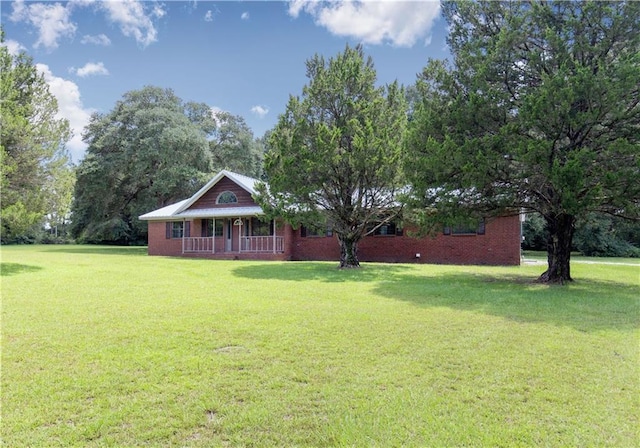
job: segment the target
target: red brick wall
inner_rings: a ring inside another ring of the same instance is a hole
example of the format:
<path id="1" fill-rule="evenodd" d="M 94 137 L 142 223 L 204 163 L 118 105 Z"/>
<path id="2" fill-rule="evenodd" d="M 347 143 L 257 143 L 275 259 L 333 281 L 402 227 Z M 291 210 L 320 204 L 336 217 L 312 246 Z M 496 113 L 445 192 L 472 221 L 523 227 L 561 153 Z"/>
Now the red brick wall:
<path id="1" fill-rule="evenodd" d="M 434 238 L 428 237 L 419 239 L 408 236 L 406 230 L 403 236 L 367 236 L 358 244 L 358 257 L 360 261 L 393 262 L 411 262 L 453 264 L 520 265 L 520 224 L 518 216 L 497 218 L 486 222 L 485 235 L 438 235 Z M 291 258 L 295 260 L 339 260 L 339 245 L 336 237 L 301 237 L 299 229 L 294 232 Z M 419 253 L 420 257 L 415 256 Z"/>
<path id="2" fill-rule="evenodd" d="M 152 221 L 148 221 L 148 255 L 176 256 L 183 256 L 182 251 L 182 239 L 166 239 L 166 222 Z M 213 258 L 233 258 L 238 256 L 239 236 L 240 230 L 244 233 L 244 229 L 247 224 L 247 219 L 243 218 L 243 226 L 239 226 L 233 225 L 232 229 L 231 250 L 237 253 L 225 253 L 225 249 L 227 226 L 227 219 L 224 218 L 223 236 L 216 236 L 214 240 L 216 254 L 192 254 L 184 256 L 195 256 Z M 290 225 L 276 225 L 276 236 L 284 237 L 285 250 L 285 254 L 276 254 L 264 253 L 258 254 L 242 253 L 239 258 L 248 259 L 276 259 L 281 260 L 290 259 L 292 238 L 292 233 Z M 195 237 L 202 236 L 202 219 L 195 219 L 190 222 L 190 236 Z"/>
<path id="3" fill-rule="evenodd" d="M 148 226 L 148 255 L 160 255 L 171 256 L 180 255 L 182 252 L 182 243 L 181 239 L 166 239 L 166 222 L 149 221 Z"/>
<path id="4" fill-rule="evenodd" d="M 487 221 L 485 235 L 446 235 L 440 234 L 433 238 L 429 237 L 419 239 L 408 236 L 406 229 L 403 236 L 367 236 L 358 245 L 358 256 L 360 261 L 420 263 L 497 265 L 520 265 L 520 219 L 516 216 L 499 218 Z M 339 245 L 336 237 L 300 237 L 300 229 L 292 230 L 289 225 L 277 227 L 277 236 L 285 236 L 285 254 L 241 254 L 241 258 L 339 261 Z M 148 254 L 153 255 L 178 256 L 182 255 L 182 243 L 180 239 L 166 239 L 166 223 L 149 221 L 149 243 Z M 233 257 L 238 254 L 224 254 L 224 237 L 216 237 L 216 254 L 203 255 L 212 258 Z M 195 220 L 191 225 L 191 236 L 199 236 L 201 227 L 199 220 Z M 233 237 L 233 250 L 237 250 L 238 242 L 238 226 L 234 226 Z M 421 258 L 415 257 L 418 252 Z"/>

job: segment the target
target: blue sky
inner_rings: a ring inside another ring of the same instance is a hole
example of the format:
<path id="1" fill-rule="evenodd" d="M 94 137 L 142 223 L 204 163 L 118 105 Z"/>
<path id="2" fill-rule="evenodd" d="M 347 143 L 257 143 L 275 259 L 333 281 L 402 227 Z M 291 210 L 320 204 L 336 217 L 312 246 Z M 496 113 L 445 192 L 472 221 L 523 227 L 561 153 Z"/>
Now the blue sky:
<path id="1" fill-rule="evenodd" d="M 329 58 L 344 50 L 346 44 L 354 45 L 361 43 L 374 62 L 380 85 L 397 80 L 406 85 L 412 84 L 429 58 L 444 58 L 448 56 L 445 40 L 446 25 L 440 16 L 439 3 L 430 1 L 316 1 L 296 0 L 288 2 L 257 1 L 249 2 L 215 1 L 113 1 L 79 0 L 65 2 L 1 1 L 1 22 L 5 32 L 5 44 L 12 52 L 23 50 L 32 56 L 59 102 L 60 115 L 70 120 L 75 136 L 67 145 L 75 162 L 82 159 L 86 146 L 81 140 L 82 131 L 92 112 L 109 112 L 125 92 L 151 85 L 173 89 L 182 100 L 204 102 L 214 111 L 223 110 L 243 117 L 258 138 L 275 125 L 279 114 L 283 113 L 290 95 L 300 95 L 306 82 L 305 61 L 317 53 Z"/>

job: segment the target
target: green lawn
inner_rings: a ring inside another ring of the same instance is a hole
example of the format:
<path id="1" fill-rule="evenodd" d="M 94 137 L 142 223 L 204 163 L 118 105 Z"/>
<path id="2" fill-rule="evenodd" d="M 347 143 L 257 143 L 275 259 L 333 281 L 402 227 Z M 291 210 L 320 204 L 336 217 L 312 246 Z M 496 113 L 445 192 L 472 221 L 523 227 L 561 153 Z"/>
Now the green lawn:
<path id="1" fill-rule="evenodd" d="M 545 267 L 533 265 L 509 268 L 366 264 L 359 270 L 338 271 L 335 263 L 290 263 L 194 260 L 145 256 L 145 249 L 78 246 L 2 247 L 2 437 L 4 446 L 296 446 L 415 447 L 486 446 L 636 446 L 640 436 L 640 265 L 573 264 L 574 283 L 563 288 L 532 283 Z"/>

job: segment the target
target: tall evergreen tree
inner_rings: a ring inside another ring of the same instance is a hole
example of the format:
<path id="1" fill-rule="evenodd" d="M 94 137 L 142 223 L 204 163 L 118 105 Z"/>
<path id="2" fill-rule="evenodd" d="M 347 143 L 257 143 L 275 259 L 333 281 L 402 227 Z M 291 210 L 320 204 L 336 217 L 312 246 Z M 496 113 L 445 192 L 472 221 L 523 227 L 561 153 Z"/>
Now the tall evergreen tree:
<path id="1" fill-rule="evenodd" d="M 31 236 L 44 224 L 46 215 L 63 208 L 72 187 L 70 183 L 60 183 L 59 179 L 73 176 L 71 162 L 65 146 L 71 135 L 67 120 L 57 117 L 58 109 L 57 101 L 50 91 L 43 75 L 39 73 L 32 60 L 24 51 L 13 56 L 4 44 L 4 32 L 0 32 L 0 162 L 1 180 L 0 185 L 2 196 L 0 217 L 3 243 L 16 242 Z"/>
<path id="2" fill-rule="evenodd" d="M 303 89 L 301 97 L 290 97 L 286 110 L 269 137 L 268 150 L 265 156 L 265 170 L 270 189 L 262 188 L 260 202 L 271 214 L 282 216 L 295 225 L 301 222 L 317 220 L 319 211 L 329 219 L 340 244 L 340 267 L 358 267 L 357 243 L 371 230 L 371 226 L 394 218 L 397 208 L 395 196 L 400 180 L 399 176 L 401 143 L 406 123 L 406 104 L 403 91 L 394 83 L 386 87 L 375 87 L 376 73 L 371 57 L 365 57 L 362 47 L 351 48 L 347 46 L 344 52 L 327 61 L 318 54 L 306 62 L 308 83 Z"/>
<path id="3" fill-rule="evenodd" d="M 480 216 L 527 211 L 538 212 L 544 218 L 547 234 L 548 269 L 539 277 L 541 281 L 562 283 L 570 280 L 570 252 L 576 222 L 596 212 L 638 219 L 640 199 L 640 2 L 546 1 L 522 2 L 444 2 L 443 12 L 450 28 L 448 41 L 453 57 L 452 67 L 441 61 L 430 61 L 416 83 L 422 99 L 415 104 L 407 144 L 407 172 L 413 187 L 412 206 L 424 226 L 465 213 L 474 213 Z"/>

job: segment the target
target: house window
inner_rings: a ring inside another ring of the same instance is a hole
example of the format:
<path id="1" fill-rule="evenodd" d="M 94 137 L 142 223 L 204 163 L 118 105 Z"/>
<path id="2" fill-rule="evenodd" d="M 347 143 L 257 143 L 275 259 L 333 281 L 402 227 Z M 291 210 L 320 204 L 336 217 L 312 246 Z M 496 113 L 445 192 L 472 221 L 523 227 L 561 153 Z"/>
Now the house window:
<path id="1" fill-rule="evenodd" d="M 380 223 L 375 223 L 368 226 L 368 231 L 371 232 L 371 230 L 375 228 L 370 235 L 381 236 L 402 236 L 403 232 L 402 228 L 399 224 L 394 221 L 391 221 L 378 226 L 376 229 L 375 227 Z"/>
<path id="2" fill-rule="evenodd" d="M 485 235 L 485 220 L 483 219 L 478 222 L 477 226 L 467 223 L 461 223 L 455 224 L 451 226 L 444 227 L 443 234 L 446 235 Z"/>
<path id="3" fill-rule="evenodd" d="M 273 221 L 265 222 L 257 218 L 251 218 L 251 236 L 266 236 L 273 235 Z"/>
<path id="4" fill-rule="evenodd" d="M 333 231 L 331 227 L 328 223 L 316 223 L 311 225 L 301 226 L 301 237 L 329 237 L 333 236 Z"/>
<path id="5" fill-rule="evenodd" d="M 217 204 L 226 204 L 237 203 L 238 201 L 237 197 L 236 196 L 233 192 L 229 191 L 225 191 L 221 193 L 220 193 L 216 201 Z"/>
<path id="6" fill-rule="evenodd" d="M 223 220 L 220 219 L 216 220 L 210 219 L 206 219 L 202 221 L 202 236 L 207 237 L 214 236 L 219 237 L 223 236 Z M 214 220 L 215 222 L 215 229 L 214 226 Z"/>
<path id="7" fill-rule="evenodd" d="M 190 236 L 190 222 L 183 222 L 179 221 L 175 222 L 166 222 L 166 239 L 178 239 L 183 237 L 183 234 L 186 238 Z"/>
<path id="8" fill-rule="evenodd" d="M 174 222 L 172 228 L 172 238 L 182 238 L 183 236 L 183 223 L 181 222 Z"/>

